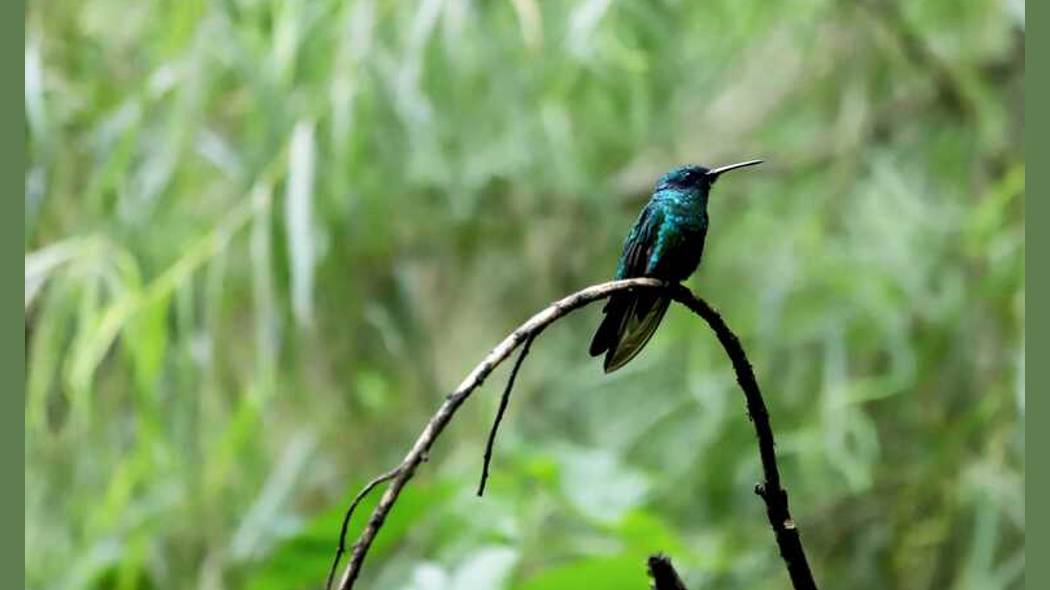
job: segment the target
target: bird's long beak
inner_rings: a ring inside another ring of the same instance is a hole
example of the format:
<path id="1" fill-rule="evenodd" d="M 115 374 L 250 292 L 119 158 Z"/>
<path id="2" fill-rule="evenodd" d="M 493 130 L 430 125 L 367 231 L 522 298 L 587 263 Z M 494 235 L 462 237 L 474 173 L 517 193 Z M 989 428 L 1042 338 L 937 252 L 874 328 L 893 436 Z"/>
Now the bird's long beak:
<path id="1" fill-rule="evenodd" d="M 762 163 L 761 159 L 756 159 L 723 166 L 709 170 L 706 175 L 708 177 L 713 181 L 720 175 L 725 172 L 744 167 L 756 165 Z"/>

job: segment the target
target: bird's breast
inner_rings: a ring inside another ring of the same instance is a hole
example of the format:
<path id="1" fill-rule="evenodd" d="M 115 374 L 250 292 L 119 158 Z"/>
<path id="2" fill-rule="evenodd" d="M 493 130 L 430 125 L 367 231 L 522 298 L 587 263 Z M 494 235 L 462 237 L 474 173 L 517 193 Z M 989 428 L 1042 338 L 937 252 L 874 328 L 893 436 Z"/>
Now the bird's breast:
<path id="1" fill-rule="evenodd" d="M 651 276 L 677 281 L 685 280 L 697 267 L 701 259 L 706 233 L 706 219 L 699 220 L 695 217 L 678 218 L 673 215 L 668 215 L 660 230 L 648 270 Z"/>

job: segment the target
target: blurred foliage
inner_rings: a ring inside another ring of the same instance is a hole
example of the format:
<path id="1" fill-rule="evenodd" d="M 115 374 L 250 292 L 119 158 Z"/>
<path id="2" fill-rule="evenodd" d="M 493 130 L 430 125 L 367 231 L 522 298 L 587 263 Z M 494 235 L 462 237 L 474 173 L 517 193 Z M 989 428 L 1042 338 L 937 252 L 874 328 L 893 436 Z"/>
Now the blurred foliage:
<path id="1" fill-rule="evenodd" d="M 771 405 L 785 480 L 816 573 L 828 588 L 1021 588 L 1024 568 L 1024 301 L 1023 4 L 1020 0 L 629 2 L 294 0 L 31 0 L 26 14 L 25 103 L 30 159 L 26 173 L 26 571 L 28 588 L 315 588 L 324 580 L 345 501 L 356 485 L 398 461 L 430 412 L 492 344 L 546 302 L 610 276 L 624 235 L 658 174 L 675 164 L 765 157 L 767 164 L 723 181 L 715 192 L 705 264 L 690 284 L 720 309 L 745 343 Z M 787 579 L 752 486 L 759 476 L 757 454 L 731 370 L 712 337 L 687 314 L 674 309 L 647 351 L 622 372 L 606 378 L 585 350 L 599 313 L 593 308 L 561 323 L 535 342 L 498 443 L 489 494 L 472 496 L 496 393 L 490 385 L 464 408 L 380 536 L 361 585 L 370 588 L 643 588 L 646 554 L 667 550 L 692 588 L 784 588 Z"/>

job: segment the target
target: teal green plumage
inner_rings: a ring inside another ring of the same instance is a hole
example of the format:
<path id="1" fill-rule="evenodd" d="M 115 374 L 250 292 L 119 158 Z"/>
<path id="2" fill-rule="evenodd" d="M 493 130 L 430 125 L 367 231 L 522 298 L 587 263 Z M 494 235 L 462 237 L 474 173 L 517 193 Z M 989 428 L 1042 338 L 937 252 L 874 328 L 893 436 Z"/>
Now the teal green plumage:
<path id="1" fill-rule="evenodd" d="M 757 164 L 756 160 L 710 170 L 701 166 L 686 166 L 674 169 L 661 177 L 650 200 L 640 214 L 625 241 L 615 275 L 616 279 L 643 277 L 657 278 L 673 282 L 683 282 L 695 271 L 701 260 L 708 227 L 707 202 L 711 186 L 721 173 L 739 167 Z M 607 373 L 617 370 L 635 357 L 644 347 L 659 325 L 670 302 L 668 297 L 650 291 L 620 293 L 613 295 L 603 309 L 605 316 L 594 336 L 590 348 L 592 357 L 605 353 L 604 368 Z"/>

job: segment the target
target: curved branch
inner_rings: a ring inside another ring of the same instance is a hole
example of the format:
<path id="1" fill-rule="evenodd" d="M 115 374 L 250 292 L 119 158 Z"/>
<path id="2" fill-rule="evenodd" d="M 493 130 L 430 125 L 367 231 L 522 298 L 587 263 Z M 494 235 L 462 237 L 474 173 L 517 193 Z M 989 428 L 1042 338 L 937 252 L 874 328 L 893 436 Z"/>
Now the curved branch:
<path id="1" fill-rule="evenodd" d="M 773 435 L 767 411 L 752 370 L 739 341 L 715 310 L 683 286 L 648 278 L 638 278 L 604 283 L 589 287 L 555 302 L 529 319 L 495 347 L 445 400 L 427 424 L 402 462 L 384 475 L 395 474 L 350 552 L 350 558 L 338 586 L 339 590 L 350 590 L 359 574 L 368 550 L 401 492 L 420 464 L 425 461 L 432 446 L 460 406 L 484 381 L 493 370 L 510 356 L 517 347 L 530 340 L 552 323 L 574 311 L 618 292 L 640 289 L 665 289 L 675 301 L 682 304 L 706 321 L 715 333 L 732 363 L 745 398 L 749 414 L 756 429 L 765 481 L 755 488 L 766 504 L 768 517 L 795 590 L 815 590 L 816 586 L 812 578 L 797 529 L 788 511 L 787 494 L 781 485 L 775 456 Z M 358 500 L 385 478 L 374 480 L 358 496 Z M 349 522 L 356 501 L 347 512 L 344 522 Z"/>
<path id="2" fill-rule="evenodd" d="M 674 293 L 674 299 L 704 319 L 716 335 L 733 366 L 740 387 L 745 397 L 748 413 L 755 429 L 765 482 L 756 485 L 755 492 L 765 501 L 768 520 L 774 531 L 780 554 L 786 565 L 795 590 L 816 590 L 816 585 L 809 567 L 796 524 L 790 514 L 787 493 L 781 484 L 775 452 L 775 443 L 768 412 L 751 366 L 738 339 L 725 323 L 721 316 L 701 298 L 695 297 L 687 288 L 679 286 Z"/>
<path id="3" fill-rule="evenodd" d="M 500 343 L 477 365 L 452 394 L 448 395 L 433 417 L 428 422 L 412 447 L 399 466 L 395 469 L 397 473 L 381 498 L 352 549 L 349 561 L 338 586 L 339 590 L 349 590 L 354 584 L 369 549 L 390 510 L 415 470 L 424 460 L 433 444 L 461 405 L 484 381 L 490 373 L 527 339 L 560 318 L 595 301 L 602 300 L 617 292 L 640 288 L 666 288 L 667 284 L 661 280 L 643 278 L 609 282 L 589 287 L 555 302 L 529 319 Z M 349 521 L 351 514 L 349 510 L 344 520 Z"/>

